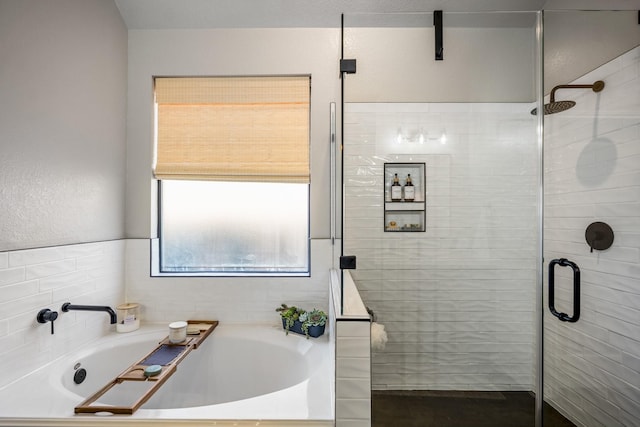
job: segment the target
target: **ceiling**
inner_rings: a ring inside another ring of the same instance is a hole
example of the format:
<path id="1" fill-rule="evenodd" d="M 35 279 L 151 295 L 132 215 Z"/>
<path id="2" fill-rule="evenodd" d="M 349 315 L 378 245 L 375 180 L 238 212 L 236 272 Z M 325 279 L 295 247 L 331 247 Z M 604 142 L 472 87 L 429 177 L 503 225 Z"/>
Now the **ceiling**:
<path id="1" fill-rule="evenodd" d="M 438 9 L 449 12 L 530 11 L 560 9 L 612 10 L 616 9 L 633 10 L 640 9 L 640 0 L 442 0 L 178 0 L 114 0 L 126 24 L 129 29 L 198 29 L 221 28 L 276 28 L 299 27 L 341 27 L 341 14 L 378 13 L 400 13 L 431 12 Z"/>

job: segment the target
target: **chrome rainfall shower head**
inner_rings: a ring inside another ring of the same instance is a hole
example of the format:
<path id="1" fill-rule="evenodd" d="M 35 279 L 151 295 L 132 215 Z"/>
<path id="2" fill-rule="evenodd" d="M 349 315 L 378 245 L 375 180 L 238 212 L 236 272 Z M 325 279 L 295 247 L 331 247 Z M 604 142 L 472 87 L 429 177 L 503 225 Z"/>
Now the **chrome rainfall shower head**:
<path id="1" fill-rule="evenodd" d="M 596 92 L 601 92 L 606 84 L 602 81 L 597 81 L 591 85 L 559 85 L 553 88 L 550 95 L 550 102 L 544 105 L 544 115 L 548 115 L 565 111 L 575 106 L 576 102 L 568 100 L 555 101 L 555 93 L 558 89 L 579 88 L 589 88 Z M 532 116 L 537 114 L 537 108 L 534 108 L 531 112 Z"/>

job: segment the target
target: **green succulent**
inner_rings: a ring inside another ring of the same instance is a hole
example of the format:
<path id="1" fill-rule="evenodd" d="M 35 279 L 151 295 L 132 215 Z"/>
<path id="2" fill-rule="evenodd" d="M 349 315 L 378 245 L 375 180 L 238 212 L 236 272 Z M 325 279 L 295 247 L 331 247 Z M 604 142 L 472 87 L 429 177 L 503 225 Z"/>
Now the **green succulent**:
<path id="1" fill-rule="evenodd" d="M 281 317 L 285 320 L 285 330 L 287 335 L 297 320 L 301 323 L 301 328 L 308 339 L 309 337 L 309 328 L 312 326 L 321 326 L 326 324 L 327 318 L 327 314 L 323 311 L 314 308 L 313 310 L 307 312 L 306 310 L 293 306 L 290 307 L 283 303 L 276 311 L 280 313 Z"/>
<path id="2" fill-rule="evenodd" d="M 280 313 L 281 317 L 285 319 L 285 329 L 287 334 L 289 333 L 289 329 L 294 325 L 295 321 L 299 321 L 301 316 L 307 312 L 302 309 L 295 306 L 290 307 L 283 303 L 280 307 L 275 310 Z"/>
<path id="3" fill-rule="evenodd" d="M 320 326 L 325 325 L 327 320 L 327 316 L 325 312 L 314 308 L 314 309 L 306 313 L 306 318 L 305 323 L 307 323 L 311 326 Z"/>

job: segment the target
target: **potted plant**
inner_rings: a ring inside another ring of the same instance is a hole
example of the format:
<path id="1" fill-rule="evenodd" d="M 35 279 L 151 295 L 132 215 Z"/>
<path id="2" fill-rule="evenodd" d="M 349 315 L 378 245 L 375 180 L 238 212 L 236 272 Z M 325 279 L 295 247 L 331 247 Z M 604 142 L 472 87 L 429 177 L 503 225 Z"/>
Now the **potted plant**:
<path id="1" fill-rule="evenodd" d="M 304 334 L 307 338 L 312 337 L 319 337 L 324 333 L 327 317 L 326 313 L 315 308 L 311 311 L 307 311 L 301 308 L 294 306 L 289 307 L 287 304 L 281 304 L 281 306 L 275 310 L 280 313 L 283 326 L 287 334 L 291 331 L 300 334 Z"/>
<path id="2" fill-rule="evenodd" d="M 302 324 L 302 330 L 308 338 L 309 336 L 318 337 L 324 333 L 325 325 L 327 320 L 327 316 L 325 312 L 314 308 L 313 310 L 306 312 L 301 315 L 299 319 Z"/>

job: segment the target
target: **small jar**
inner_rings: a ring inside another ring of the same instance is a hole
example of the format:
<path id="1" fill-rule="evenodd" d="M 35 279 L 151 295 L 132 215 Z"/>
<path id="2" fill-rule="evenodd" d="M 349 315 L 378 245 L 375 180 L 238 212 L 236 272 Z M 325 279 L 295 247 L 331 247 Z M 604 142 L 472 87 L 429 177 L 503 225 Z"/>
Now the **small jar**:
<path id="1" fill-rule="evenodd" d="M 117 318 L 118 322 L 116 328 L 117 332 L 130 332 L 136 330 L 140 327 L 140 317 L 139 313 L 140 305 L 137 303 L 126 303 L 117 306 Z"/>
<path id="2" fill-rule="evenodd" d="M 187 330 L 188 322 L 184 321 L 177 321 L 169 324 L 169 341 L 174 344 L 182 343 L 186 340 L 187 336 Z"/>

